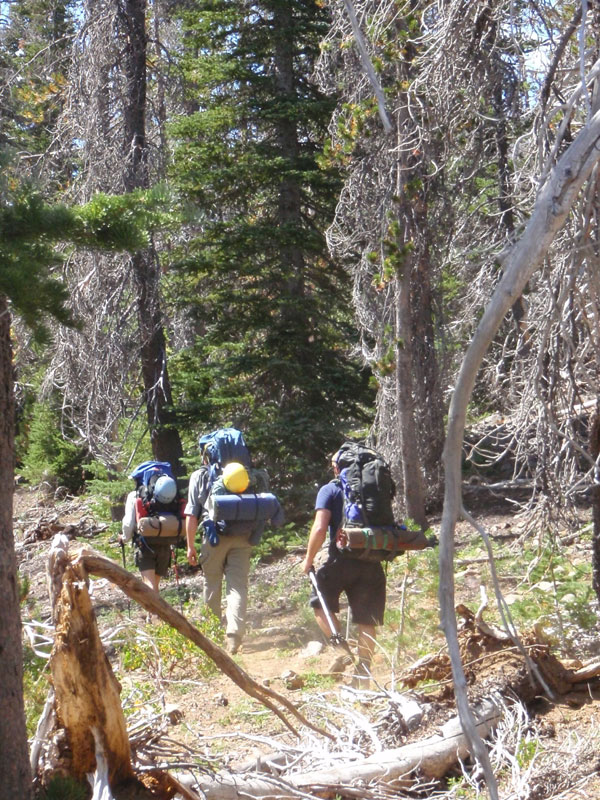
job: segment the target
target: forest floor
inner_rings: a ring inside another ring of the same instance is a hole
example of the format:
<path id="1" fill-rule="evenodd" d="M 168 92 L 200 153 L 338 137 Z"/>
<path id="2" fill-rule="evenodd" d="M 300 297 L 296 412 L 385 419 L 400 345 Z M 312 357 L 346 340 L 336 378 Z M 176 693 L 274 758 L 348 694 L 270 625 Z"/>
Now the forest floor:
<path id="1" fill-rule="evenodd" d="M 303 552 L 295 551 L 252 569 L 247 635 L 235 661 L 254 679 L 289 697 L 303 709 L 339 703 L 356 715 L 351 726 L 365 730 L 346 735 L 358 746 L 362 738 L 367 754 L 374 746 L 367 741 L 376 733 L 379 747 L 394 747 L 429 735 L 456 713 L 444 638 L 438 626 L 436 586 L 422 585 L 432 578 L 436 553 L 419 553 L 397 559 L 388 569 L 388 611 L 374 663 L 374 691 L 356 694 L 350 689 L 351 665 L 333 677 L 329 667 L 341 652 L 324 641 L 307 606 L 309 583 L 300 568 Z M 554 692 L 551 698 L 530 681 L 522 662 L 510 649 L 479 634 L 468 612 L 461 615 L 463 657 L 470 661 L 466 671 L 471 701 L 500 687 L 506 696 L 519 697 L 526 714 L 514 751 L 500 771 L 511 790 L 501 796 L 537 800 L 560 797 L 569 800 L 600 797 L 600 680 L 596 678 L 570 689 L 562 680 L 563 672 L 600 658 L 600 626 L 588 620 L 585 627 L 570 626 L 559 644 L 548 637 L 548 628 L 534 620 L 531 629 L 518 629 L 523 640 L 547 645 L 543 674 Z M 169 746 L 175 753 L 180 746 L 232 771 L 244 769 L 269 752 L 293 746 L 294 738 L 274 715 L 254 701 L 224 675 L 202 669 L 188 652 L 177 651 L 171 659 L 151 641 L 167 640 L 164 623 L 146 623 L 146 613 L 107 581 L 93 581 L 92 596 L 100 632 L 119 629 L 134 631 L 144 657 L 138 663 L 130 654 L 128 665 L 114 638 L 108 649 L 112 666 L 135 713 L 160 708 L 170 711 Z M 30 581 L 24 617 L 48 621 L 50 613 L 45 574 L 47 554 L 52 534 L 76 525 L 80 535 L 89 519 L 90 538 L 79 535 L 77 543 L 96 548 L 97 529 L 85 506 L 74 501 L 60 503 L 20 487 L 15 498 L 15 530 L 20 573 Z M 474 611 L 480 606 L 486 559 L 472 548 L 479 535 L 463 521 L 457 528 L 456 603 Z M 202 615 L 202 574 L 186 566 L 184 550 L 179 551 L 177 577 L 172 569 L 160 593 L 194 620 Z M 432 654 L 420 671 L 412 694 L 427 710 L 421 727 L 411 732 L 389 716 L 389 700 L 395 692 L 407 692 L 411 667 L 426 654 Z M 489 509 L 476 515 L 498 548 L 511 548 L 517 558 L 524 526 L 515 515 Z M 501 589 L 508 603 L 525 599 L 530 589 L 517 572 L 501 576 Z M 563 555 L 574 565 L 590 562 L 590 547 L 574 539 Z M 474 797 L 469 787 L 449 796 Z M 130 549 L 126 550 L 127 567 L 135 573 Z M 116 547 L 110 557 L 121 564 L 121 553 Z M 437 792 L 450 792 L 451 783 L 437 786 Z M 346 627 L 350 643 L 354 636 L 353 626 Z M 460 781 L 459 769 L 449 776 Z M 339 615 L 346 625 L 346 609 Z M 590 612 L 597 606 L 587 600 Z"/>

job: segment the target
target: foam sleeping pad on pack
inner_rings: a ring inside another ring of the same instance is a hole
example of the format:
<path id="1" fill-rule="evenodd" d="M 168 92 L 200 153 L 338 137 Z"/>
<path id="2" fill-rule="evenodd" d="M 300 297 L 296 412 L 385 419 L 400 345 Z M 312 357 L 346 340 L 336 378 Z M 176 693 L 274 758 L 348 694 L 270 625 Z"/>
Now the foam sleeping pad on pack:
<path id="1" fill-rule="evenodd" d="M 408 550 L 421 550 L 427 547 L 427 538 L 421 530 L 410 530 L 400 525 L 385 527 L 374 527 L 370 528 L 348 527 L 340 528 L 336 537 L 336 545 L 339 550 L 346 553 L 375 551 L 391 553 L 402 552 Z"/>
<path id="2" fill-rule="evenodd" d="M 272 493 L 258 493 L 260 494 L 222 495 L 211 495 L 208 500 L 207 505 L 210 518 L 214 520 L 222 520 L 227 522 L 236 521 L 263 521 L 271 519 L 276 513 L 278 504 L 277 498 Z"/>
<path id="3" fill-rule="evenodd" d="M 184 526 L 182 520 L 174 514 L 158 514 L 139 518 L 137 524 L 139 534 L 144 537 L 151 537 L 172 538 L 184 533 Z"/>

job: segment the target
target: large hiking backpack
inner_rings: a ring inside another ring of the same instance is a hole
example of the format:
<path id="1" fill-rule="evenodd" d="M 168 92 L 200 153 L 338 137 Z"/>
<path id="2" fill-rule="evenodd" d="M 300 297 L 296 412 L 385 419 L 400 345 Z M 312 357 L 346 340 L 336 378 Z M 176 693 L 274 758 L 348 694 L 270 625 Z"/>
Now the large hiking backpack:
<path id="1" fill-rule="evenodd" d="M 182 534 L 183 526 L 182 501 L 178 493 L 176 479 L 169 462 L 146 461 L 136 467 L 130 476 L 136 483 L 136 520 L 138 534 L 144 538 L 151 537 L 176 538 Z"/>
<path id="2" fill-rule="evenodd" d="M 344 505 L 342 525 L 336 535 L 336 544 L 339 552 L 348 557 L 371 561 L 388 561 L 407 550 L 420 550 L 427 546 L 427 539 L 421 530 L 410 530 L 404 525 L 395 522 L 392 504 L 395 493 L 395 486 L 388 463 L 380 454 L 371 448 L 356 442 L 345 442 L 336 455 L 336 463 L 339 469 L 339 479 L 344 498 Z"/>
<path id="3" fill-rule="evenodd" d="M 373 449 L 356 442 L 345 442 L 337 453 L 336 460 L 339 471 L 339 477 L 344 494 L 344 523 L 356 524 L 366 527 L 394 525 L 394 518 L 392 503 L 395 493 L 395 486 L 389 466 L 383 457 Z"/>
<path id="4" fill-rule="evenodd" d="M 200 437 L 198 441 L 201 454 L 208 458 L 210 476 L 212 481 L 216 480 L 226 465 L 233 462 L 241 463 L 246 468 L 251 468 L 251 459 L 249 450 L 246 444 L 242 433 L 234 428 L 222 428 Z"/>
<path id="5" fill-rule="evenodd" d="M 206 505 L 210 520 L 215 523 L 217 534 L 234 535 L 249 535 L 254 532 L 257 523 L 270 519 L 273 515 L 278 504 L 276 497 L 269 492 L 269 477 L 266 470 L 253 468 L 249 450 L 240 431 L 234 428 L 223 428 L 200 437 L 199 446 L 202 454 L 207 458 L 208 480 L 209 492 Z M 236 464 L 243 466 L 248 474 L 249 483 L 242 493 L 231 492 L 225 484 L 223 472 L 227 466 Z"/>

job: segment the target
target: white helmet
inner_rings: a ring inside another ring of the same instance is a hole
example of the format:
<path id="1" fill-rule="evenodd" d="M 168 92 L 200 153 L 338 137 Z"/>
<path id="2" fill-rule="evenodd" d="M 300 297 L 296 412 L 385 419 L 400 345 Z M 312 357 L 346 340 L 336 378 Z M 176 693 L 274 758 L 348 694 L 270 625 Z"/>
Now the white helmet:
<path id="1" fill-rule="evenodd" d="M 156 481 L 154 486 L 153 497 L 159 502 L 166 504 L 170 503 L 175 499 L 177 492 L 177 488 L 175 480 L 171 477 L 167 475 L 161 475 Z"/>

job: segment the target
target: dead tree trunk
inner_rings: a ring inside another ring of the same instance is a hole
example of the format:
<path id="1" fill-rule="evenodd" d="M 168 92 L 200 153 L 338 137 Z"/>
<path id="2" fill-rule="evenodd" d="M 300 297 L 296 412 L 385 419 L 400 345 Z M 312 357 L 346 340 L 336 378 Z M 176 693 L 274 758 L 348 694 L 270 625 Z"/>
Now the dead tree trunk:
<path id="1" fill-rule="evenodd" d="M 170 462 L 178 476 L 184 471 L 181 462 L 183 453 L 180 437 L 173 423 L 171 386 L 167 367 L 166 344 L 159 299 L 159 269 L 158 256 L 153 246 L 145 250 L 134 253 L 131 258 L 131 266 L 136 286 L 140 340 L 140 354 L 145 402 L 154 458 Z M 148 153 L 146 133 L 147 81 L 146 65 L 147 59 L 146 0 L 125 0 L 119 7 L 119 18 L 127 45 L 124 51 L 124 71 L 127 78 L 127 94 L 124 107 L 124 184 L 126 191 L 149 188 Z"/>
<path id="2" fill-rule="evenodd" d="M 592 504 L 593 524 L 592 547 L 592 584 L 597 598 L 600 603 L 600 480 L 598 474 L 599 469 L 598 464 L 598 459 L 600 455 L 600 413 L 596 412 L 591 422 L 590 428 L 589 441 L 590 452 L 596 464 L 594 475 L 594 483 L 592 489 Z"/>
<path id="3" fill-rule="evenodd" d="M 374 782 L 391 785 L 396 789 L 411 786 L 413 782 L 411 774 L 418 770 L 421 775 L 432 778 L 440 778 L 448 772 L 449 768 L 468 755 L 470 748 L 456 716 L 443 726 L 440 734 L 402 747 L 381 752 L 364 759 L 321 770 L 291 775 L 279 782 L 261 776 L 220 775 L 213 779 L 200 781 L 198 788 L 205 800 L 239 800 L 250 797 L 265 800 L 297 800 L 299 790 L 310 796 L 318 792 L 318 796 L 346 796 L 344 787 L 364 786 Z M 476 712 L 478 730 L 482 736 L 487 736 L 501 720 L 501 711 L 492 701 L 484 701 Z"/>
<path id="4" fill-rule="evenodd" d="M 445 496 L 440 535 L 440 581 L 439 592 L 442 627 L 446 636 L 451 660 L 458 709 L 463 726 L 476 756 L 484 768 L 489 791 L 493 799 L 498 797 L 497 788 L 486 749 L 477 733 L 466 695 L 466 682 L 459 653 L 454 597 L 454 530 L 462 508 L 461 489 L 461 455 L 467 408 L 481 362 L 502 320 L 542 261 L 556 234 L 562 226 L 578 194 L 600 157 L 600 111 L 591 119 L 564 153 L 550 174 L 537 199 L 531 216 L 523 234 L 503 259 L 505 270 L 464 356 L 450 405 L 444 457 L 445 475 Z"/>
<path id="5" fill-rule="evenodd" d="M 87 578 L 82 563 L 72 564 L 68 559 L 64 537 L 58 536 L 59 542 L 55 542 L 50 563 L 53 567 L 52 580 L 54 605 L 53 610 L 56 632 L 50 663 L 55 696 L 55 708 L 59 723 L 65 729 L 72 754 L 71 773 L 79 780 L 84 780 L 87 774 L 96 772 L 100 753 L 106 759 L 108 770 L 108 783 L 112 789 L 133 777 L 128 736 L 120 699 L 120 686 L 114 675 L 101 643 L 87 587 Z"/>

